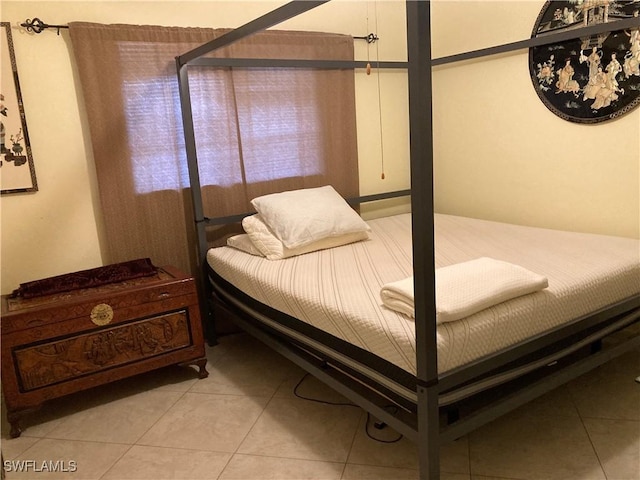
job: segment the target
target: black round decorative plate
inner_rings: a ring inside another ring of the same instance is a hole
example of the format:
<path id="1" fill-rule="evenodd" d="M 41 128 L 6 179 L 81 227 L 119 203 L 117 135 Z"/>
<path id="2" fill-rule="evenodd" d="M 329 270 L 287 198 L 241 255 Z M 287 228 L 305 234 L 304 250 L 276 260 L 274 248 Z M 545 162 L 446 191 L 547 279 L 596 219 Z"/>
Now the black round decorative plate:
<path id="1" fill-rule="evenodd" d="M 532 81 L 538 95 L 550 111 L 566 120 L 579 123 L 597 123 L 613 119 L 631 111 L 640 104 L 640 28 L 634 28 L 537 47 L 529 48 L 529 66 Z M 638 16 L 640 12 L 640 0 L 570 0 L 566 1 L 547 1 L 540 12 L 531 37 L 537 37 L 549 32 L 576 29 L 584 26 Z"/>

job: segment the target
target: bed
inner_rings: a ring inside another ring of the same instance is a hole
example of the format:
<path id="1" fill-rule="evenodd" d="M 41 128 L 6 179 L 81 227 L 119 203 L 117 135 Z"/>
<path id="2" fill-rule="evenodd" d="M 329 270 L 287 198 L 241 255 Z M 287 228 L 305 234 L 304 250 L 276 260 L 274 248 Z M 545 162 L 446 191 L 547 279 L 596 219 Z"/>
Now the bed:
<path id="1" fill-rule="evenodd" d="M 463 60 L 559 40 L 557 34 L 435 61 L 431 59 L 429 39 L 429 2 L 407 2 L 407 33 L 409 89 L 411 183 L 422 188 L 348 200 L 353 204 L 410 194 L 412 213 L 368 221 L 368 238 L 278 260 L 267 259 L 238 244 L 210 249 L 206 232 L 208 227 L 243 220 L 254 212 L 219 218 L 207 218 L 203 211 L 194 134 L 190 114 L 187 67 L 206 63 L 205 54 L 326 2 L 292 2 L 176 59 L 198 241 L 196 261 L 202 269 L 202 292 L 208 305 L 203 318 L 230 315 L 240 326 L 418 444 L 420 478 L 439 479 L 439 444 L 455 439 L 530 400 L 640 345 L 640 246 L 637 240 L 535 228 L 434 213 L 432 182 L 433 157 L 430 106 L 431 85 L 430 66 L 447 61 Z M 461 318 L 442 323 L 437 308 L 436 277 L 447 268 L 486 258 L 522 267 L 545 278 L 545 287 L 498 303 Z M 410 316 L 397 312 L 381 302 L 382 287 L 409 277 L 415 293 Z M 569 35 L 595 34 L 609 27 L 597 24 Z M 318 62 L 318 68 L 345 68 L 345 63 Z M 364 68 L 364 62 L 350 62 L 349 68 Z M 251 60 L 243 59 L 242 66 L 251 67 Z"/>
<path id="2" fill-rule="evenodd" d="M 549 279 L 549 287 L 537 292 L 505 301 L 459 320 L 440 323 L 438 330 L 438 370 L 442 374 L 592 312 L 608 307 L 640 293 L 640 243 L 631 239 L 550 230 L 447 215 L 436 214 L 436 267 L 440 268 L 483 257 L 494 258 L 544 273 Z M 409 213 L 369 220 L 372 231 L 368 240 L 275 261 L 231 247 L 212 248 L 207 253 L 208 266 L 215 275 L 259 302 L 384 360 L 415 377 L 416 372 L 414 319 L 385 306 L 379 296 L 383 285 L 412 275 L 411 229 Z"/>
<path id="3" fill-rule="evenodd" d="M 633 239 L 545 229 L 435 213 L 436 279 L 439 272 L 487 258 L 545 275 L 545 287 L 505 300 L 458 319 L 437 322 L 437 345 L 440 394 L 438 398 L 439 411 L 447 415 L 450 427 L 468 407 L 465 402 L 497 389 L 506 391 L 525 375 L 547 375 L 558 369 L 560 360 L 572 361 L 602 348 L 602 339 L 636 324 L 640 316 L 640 243 Z M 416 346 L 415 318 L 387 305 L 380 295 L 385 286 L 412 276 L 411 214 L 401 214 L 367 221 L 371 229 L 368 239 L 277 260 L 269 259 L 236 242 L 207 250 L 207 268 L 216 308 L 242 316 L 239 321 L 247 330 L 260 329 L 279 339 L 286 339 L 299 352 L 310 355 L 326 369 L 333 368 L 367 386 L 391 402 L 413 413 L 417 411 Z M 513 352 L 518 349 L 530 351 L 514 363 Z M 560 339 L 548 344 L 549 332 L 560 335 Z"/>

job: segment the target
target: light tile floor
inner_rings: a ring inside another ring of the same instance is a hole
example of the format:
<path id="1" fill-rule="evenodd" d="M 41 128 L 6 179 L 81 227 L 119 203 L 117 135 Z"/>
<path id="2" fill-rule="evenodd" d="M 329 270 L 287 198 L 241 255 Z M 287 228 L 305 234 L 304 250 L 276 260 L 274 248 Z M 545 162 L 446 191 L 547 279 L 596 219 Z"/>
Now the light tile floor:
<path id="1" fill-rule="evenodd" d="M 18 467 L 18 460 L 33 460 L 40 472 L 8 472 L 7 479 L 185 479 L 260 479 L 417 479 L 416 446 L 404 438 L 396 443 L 383 443 L 370 439 L 365 432 L 367 415 L 358 408 L 315 403 L 297 398 L 292 390 L 304 374 L 298 367 L 244 334 L 222 337 L 220 345 L 208 349 L 210 377 L 200 380 L 190 368 L 170 367 L 53 401 L 25 420 L 23 436 L 11 440 L 3 411 L 1 448 L 6 462 Z M 564 480 L 640 480 L 640 385 L 633 381 L 640 372 L 640 351 L 634 351 L 442 448 L 441 467 L 443 480 L 551 479 Z M 344 401 L 338 394 L 310 378 L 299 387 L 302 394 L 331 401 Z M 41 463 L 59 461 L 57 468 L 78 466 L 75 473 L 45 472 Z M 397 436 L 392 430 L 373 430 L 380 438 L 389 440 Z"/>

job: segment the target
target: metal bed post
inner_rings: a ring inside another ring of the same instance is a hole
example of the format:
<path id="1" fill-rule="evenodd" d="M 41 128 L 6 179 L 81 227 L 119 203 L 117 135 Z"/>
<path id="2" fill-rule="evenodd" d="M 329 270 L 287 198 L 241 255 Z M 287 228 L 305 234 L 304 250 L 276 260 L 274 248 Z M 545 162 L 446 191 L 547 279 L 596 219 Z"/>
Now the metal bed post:
<path id="1" fill-rule="evenodd" d="M 435 253 L 433 199 L 433 143 L 431 95 L 432 85 L 431 70 L 430 1 L 415 2 L 406 1 L 410 130 L 411 198 L 413 243 L 414 290 L 425 294 L 415 296 L 416 353 L 418 406 L 418 434 L 419 474 L 421 479 L 438 480 L 440 475 L 439 450 L 439 421 L 437 351 L 435 297 Z"/>
<path id="2" fill-rule="evenodd" d="M 198 168 L 197 153 L 189 88 L 188 69 L 186 65 L 181 63 L 178 56 L 176 60 L 183 127 L 190 185 L 193 212 L 196 230 L 196 284 L 200 300 L 200 311 L 205 339 L 210 346 L 216 344 L 215 332 L 212 326 L 211 310 L 208 306 L 209 290 L 206 279 L 205 267 L 206 263 L 205 255 L 207 250 L 206 229 L 201 187 Z"/>

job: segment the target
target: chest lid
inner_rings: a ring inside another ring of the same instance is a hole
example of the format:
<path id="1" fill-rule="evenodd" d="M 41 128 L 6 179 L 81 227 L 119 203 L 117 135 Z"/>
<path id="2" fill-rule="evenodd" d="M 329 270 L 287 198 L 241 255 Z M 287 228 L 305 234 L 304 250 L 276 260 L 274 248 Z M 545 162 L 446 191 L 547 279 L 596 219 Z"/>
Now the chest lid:
<path id="1" fill-rule="evenodd" d="M 21 297 L 2 296 L 2 315 L 1 326 L 4 334 L 32 326 L 66 320 L 71 318 L 91 315 L 96 305 L 107 304 L 112 310 L 168 299 L 182 295 L 194 293 L 194 283 L 193 278 L 173 267 L 156 267 L 153 274 L 87 288 L 82 288 L 27 298 Z"/>

